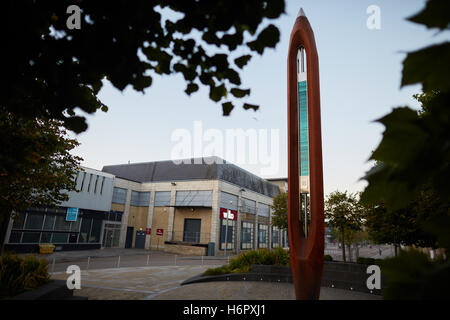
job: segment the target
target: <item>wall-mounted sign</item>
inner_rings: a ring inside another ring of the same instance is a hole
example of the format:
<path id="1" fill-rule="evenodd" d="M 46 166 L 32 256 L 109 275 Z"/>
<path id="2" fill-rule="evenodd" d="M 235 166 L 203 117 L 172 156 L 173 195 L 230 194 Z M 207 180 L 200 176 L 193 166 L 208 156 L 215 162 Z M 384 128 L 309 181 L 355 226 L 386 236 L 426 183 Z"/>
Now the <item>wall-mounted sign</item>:
<path id="1" fill-rule="evenodd" d="M 151 228 L 146 228 L 146 234 L 149 235 L 151 234 Z"/>
<path id="2" fill-rule="evenodd" d="M 66 219 L 66 221 L 77 221 L 78 211 L 80 209 L 76 208 L 67 208 Z"/>
<path id="3" fill-rule="evenodd" d="M 164 230 L 162 229 L 156 229 L 156 235 L 161 236 L 163 235 Z"/>
<path id="4" fill-rule="evenodd" d="M 238 214 L 239 213 L 235 210 L 228 209 L 222 208 L 220 208 L 220 218 L 223 219 L 233 220 L 237 220 Z"/>

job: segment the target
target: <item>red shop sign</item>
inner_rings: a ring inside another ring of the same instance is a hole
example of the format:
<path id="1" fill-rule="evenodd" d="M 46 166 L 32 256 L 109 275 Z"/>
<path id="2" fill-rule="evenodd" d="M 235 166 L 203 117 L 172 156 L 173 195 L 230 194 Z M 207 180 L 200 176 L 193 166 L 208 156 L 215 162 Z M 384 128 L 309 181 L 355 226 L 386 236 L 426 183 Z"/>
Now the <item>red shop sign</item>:
<path id="1" fill-rule="evenodd" d="M 236 220 L 237 222 L 238 213 L 236 210 L 226 209 L 224 208 L 220 208 L 220 218 L 223 219 Z"/>
<path id="2" fill-rule="evenodd" d="M 151 228 L 146 228 L 146 234 L 149 235 L 151 234 Z"/>
<path id="3" fill-rule="evenodd" d="M 161 236 L 163 235 L 163 231 L 165 230 L 162 229 L 156 229 L 156 235 Z"/>

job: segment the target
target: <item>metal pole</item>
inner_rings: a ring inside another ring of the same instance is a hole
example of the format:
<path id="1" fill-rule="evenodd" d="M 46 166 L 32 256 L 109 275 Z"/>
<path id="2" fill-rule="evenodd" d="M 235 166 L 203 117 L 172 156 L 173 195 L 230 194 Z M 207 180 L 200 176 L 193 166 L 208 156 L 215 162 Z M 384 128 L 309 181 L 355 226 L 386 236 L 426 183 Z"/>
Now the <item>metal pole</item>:
<path id="1" fill-rule="evenodd" d="M 149 261 L 150 255 L 147 255 L 147 265 L 146 263 L 147 267 L 149 265 Z"/>
<path id="2" fill-rule="evenodd" d="M 88 257 L 87 264 L 87 265 L 86 269 L 89 270 L 90 262 L 90 257 Z"/>
<path id="3" fill-rule="evenodd" d="M 120 256 L 118 256 L 117 268 L 120 268 Z"/>
<path id="4" fill-rule="evenodd" d="M 202 264 L 203 267 L 203 262 L 204 262 L 203 258 L 203 254 L 201 258 Z"/>
<path id="5" fill-rule="evenodd" d="M 227 255 L 227 238 L 228 222 L 228 210 L 227 213 L 226 221 L 225 232 L 225 250 L 224 252 L 226 257 Z"/>
<path id="6" fill-rule="evenodd" d="M 175 255 L 174 258 L 174 265 L 176 266 L 177 255 Z"/>
<path id="7" fill-rule="evenodd" d="M 53 258 L 52 266 L 52 270 L 51 273 L 55 272 L 54 271 L 55 263 L 55 258 Z"/>

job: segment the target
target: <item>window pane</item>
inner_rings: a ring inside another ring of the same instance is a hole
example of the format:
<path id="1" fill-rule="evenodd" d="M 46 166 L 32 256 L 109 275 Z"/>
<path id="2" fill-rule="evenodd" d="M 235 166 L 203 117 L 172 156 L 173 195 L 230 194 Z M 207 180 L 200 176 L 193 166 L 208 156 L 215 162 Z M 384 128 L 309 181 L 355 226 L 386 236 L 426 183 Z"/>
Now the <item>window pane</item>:
<path id="1" fill-rule="evenodd" d="M 38 230 L 42 229 L 44 214 L 40 213 L 28 213 L 25 226 L 25 229 L 38 229 Z"/>
<path id="2" fill-rule="evenodd" d="M 67 243 L 69 234 L 67 233 L 53 233 L 52 243 Z"/>
<path id="3" fill-rule="evenodd" d="M 13 229 L 23 229 L 25 218 L 25 213 L 19 213 L 18 218 L 17 216 L 15 220 L 14 218 Z"/>
<path id="4" fill-rule="evenodd" d="M 69 231 L 71 226 L 71 222 L 65 220 L 65 216 L 57 216 L 56 219 L 55 226 L 55 230 L 60 231 Z"/>
<path id="5" fill-rule="evenodd" d="M 22 232 L 12 231 L 10 236 L 9 243 L 20 243 L 20 239 L 22 234 Z"/>
<path id="6" fill-rule="evenodd" d="M 80 230 L 80 234 L 78 242 L 81 243 L 86 243 L 88 240 L 89 235 L 91 227 L 92 222 L 92 218 L 82 218 L 82 221 Z"/>
<path id="7" fill-rule="evenodd" d="M 78 219 L 76 221 L 72 221 L 71 229 L 69 230 L 73 231 L 78 232 L 80 227 L 80 218 L 76 218 Z"/>
<path id="8" fill-rule="evenodd" d="M 22 241 L 20 242 L 25 243 L 38 243 L 40 238 L 40 232 L 24 232 L 23 234 Z"/>
<path id="9" fill-rule="evenodd" d="M 96 243 L 100 242 L 100 236 L 101 230 L 102 220 L 97 219 L 93 219 L 93 222 L 90 236 L 89 237 L 89 243 Z"/>
<path id="10" fill-rule="evenodd" d="M 46 230 L 53 230 L 54 220 L 55 222 L 55 215 L 52 215 L 46 214 L 45 218 L 44 225 L 43 229 Z"/>
<path id="11" fill-rule="evenodd" d="M 40 243 L 51 243 L 51 239 L 52 233 L 48 232 L 44 232 L 41 234 L 41 238 Z"/>

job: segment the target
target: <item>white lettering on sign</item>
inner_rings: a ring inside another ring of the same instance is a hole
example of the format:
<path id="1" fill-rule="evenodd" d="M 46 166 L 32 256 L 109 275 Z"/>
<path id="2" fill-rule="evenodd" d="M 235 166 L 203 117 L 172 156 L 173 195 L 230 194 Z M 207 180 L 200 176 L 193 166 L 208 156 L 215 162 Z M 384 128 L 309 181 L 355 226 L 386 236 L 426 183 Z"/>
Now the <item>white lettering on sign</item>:
<path id="1" fill-rule="evenodd" d="M 234 220 L 234 214 L 230 211 L 232 210 L 227 210 L 229 211 L 224 211 L 223 214 L 223 218 L 226 219 L 230 219 Z"/>

